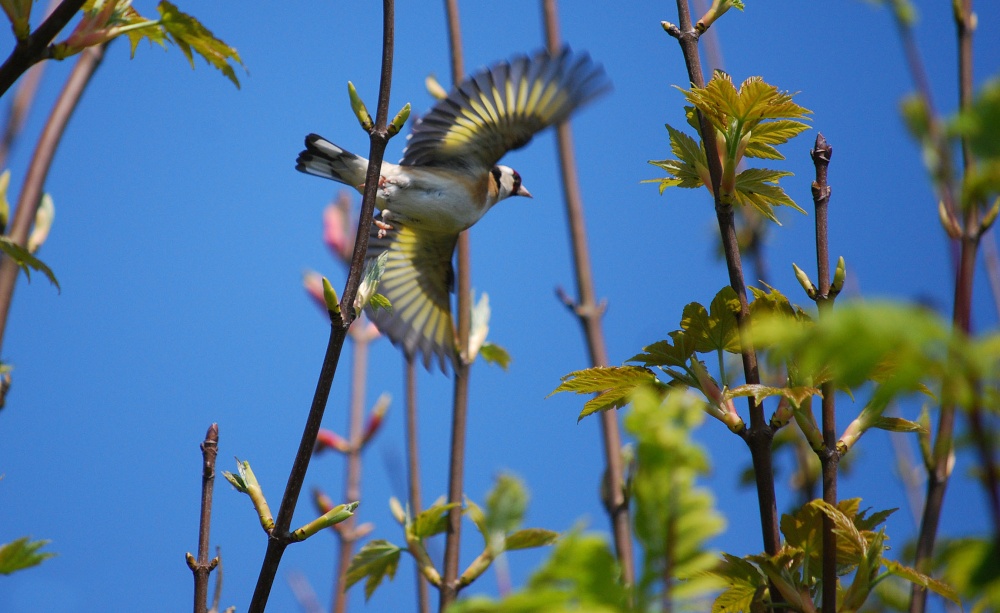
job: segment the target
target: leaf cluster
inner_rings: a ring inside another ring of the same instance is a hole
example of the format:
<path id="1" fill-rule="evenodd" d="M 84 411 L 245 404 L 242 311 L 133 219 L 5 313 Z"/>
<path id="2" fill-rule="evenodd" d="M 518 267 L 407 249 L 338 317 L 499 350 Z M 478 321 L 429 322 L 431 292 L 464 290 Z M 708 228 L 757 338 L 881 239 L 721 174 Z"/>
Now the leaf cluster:
<path id="1" fill-rule="evenodd" d="M 635 586 L 623 586 L 619 564 L 604 539 L 574 531 L 560 539 L 548 560 L 535 572 L 525 588 L 499 601 L 479 596 L 461 601 L 448 611 L 465 613 L 562 612 L 623 612 L 655 610 L 656 604 L 670 602 L 673 610 L 705 610 L 707 593 L 718 586 L 706 573 L 716 565 L 718 555 L 707 548 L 707 541 L 721 532 L 725 524 L 710 493 L 696 484 L 697 478 L 709 470 L 705 451 L 692 441 L 691 431 L 703 422 L 703 412 L 691 396 L 674 390 L 663 398 L 653 389 L 636 390 L 624 425 L 636 442 L 633 467 L 627 479 L 636 539 L 643 549 L 643 570 Z M 486 522 L 477 519 L 485 538 L 491 533 Z M 494 518 L 505 517 L 499 505 L 494 505 Z M 500 530 L 510 528 L 501 524 Z"/>
<path id="2" fill-rule="evenodd" d="M 484 549 L 457 580 L 459 589 L 471 583 L 490 567 L 492 562 L 504 552 L 545 546 L 556 542 L 558 533 L 540 528 L 521 528 L 529 499 L 527 491 L 520 480 L 510 475 L 501 475 L 487 497 L 485 509 L 468 499 L 461 511 L 472 521 L 484 539 Z M 361 580 L 365 579 L 365 599 L 369 599 L 385 578 L 394 579 L 402 552 L 409 553 L 415 560 L 421 573 L 432 585 L 441 586 L 442 579 L 427 551 L 426 544 L 427 540 L 448 530 L 449 513 L 460 505 L 440 499 L 428 508 L 414 515 L 394 498 L 389 501 L 394 515 L 404 530 L 406 545 L 401 547 L 385 540 L 373 540 L 364 545 L 352 560 L 346 575 L 348 588 Z"/>
<path id="3" fill-rule="evenodd" d="M 783 516 L 780 525 L 784 541 L 782 548 L 776 555 L 758 554 L 741 558 L 727 554 L 717 567 L 706 574 L 723 582 L 725 587 L 712 606 L 713 613 L 764 610 L 770 603 L 769 583 L 775 587 L 790 610 L 810 613 L 819 610 L 818 600 L 824 589 L 837 589 L 837 612 L 851 613 L 859 610 L 877 585 L 891 575 L 915 583 L 958 603 L 958 596 L 952 588 L 884 556 L 887 538 L 881 525 L 895 509 L 871 513 L 860 509 L 860 499 L 847 499 L 834 506 L 820 500 L 814 500 L 791 514 Z M 836 537 L 838 585 L 822 586 L 823 539 L 822 526 L 824 517 L 832 520 Z"/>
<path id="4" fill-rule="evenodd" d="M 785 158 L 776 148 L 808 128 L 803 121 L 810 112 L 792 101 L 792 94 L 780 91 L 759 77 L 749 77 L 737 89 L 729 75 L 718 70 L 704 88 L 680 89 L 691 106 L 685 107 L 688 124 L 700 133 L 699 117 L 703 117 L 715 132 L 722 175 L 719 181 L 719 200 L 726 205 L 750 206 L 772 221 L 779 223 L 773 211 L 775 206 L 788 206 L 804 213 L 777 183 L 790 172 L 758 168 L 738 169 L 745 158 L 780 160 Z M 705 188 L 714 195 L 714 186 L 710 176 L 704 139 L 698 141 L 667 124 L 672 154 L 677 158 L 649 162 L 667 172 L 668 176 L 657 180 L 661 193 L 668 187 Z"/>
<path id="5" fill-rule="evenodd" d="M 64 59 L 80 52 L 85 48 L 104 44 L 120 36 L 129 38 L 132 58 L 140 41 L 146 40 L 164 47 L 169 43 L 179 47 L 194 68 L 194 54 L 199 55 L 210 65 L 217 69 L 235 85 L 240 86 L 233 65 L 244 66 L 237 50 L 218 38 L 194 17 L 183 12 L 168 0 L 161 0 L 157 7 L 159 19 L 152 20 L 144 17 L 133 8 L 131 0 L 89 0 L 83 4 L 81 20 L 67 38 L 51 47 L 50 56 L 56 59 Z"/>
<path id="6" fill-rule="evenodd" d="M 689 394 L 669 393 L 664 400 L 648 389 L 636 391 L 631 409 L 624 419 L 625 429 L 635 438 L 636 450 L 635 468 L 629 480 L 636 536 L 643 549 L 643 566 L 636 590 L 637 609 L 644 610 L 657 601 L 670 600 L 675 610 L 685 609 L 704 610 L 702 598 L 716 587 L 702 575 L 716 564 L 717 554 L 708 549 L 707 542 L 725 529 L 725 521 L 715 508 L 714 499 L 710 491 L 697 485 L 696 480 L 709 471 L 707 454 L 692 438 L 692 430 L 702 423 L 705 414 Z M 669 583 L 663 579 L 668 575 L 674 580 Z"/>
<path id="7" fill-rule="evenodd" d="M 0 574 L 6 575 L 38 565 L 46 559 L 54 557 L 55 553 L 38 551 L 51 541 L 45 540 L 32 541 L 29 537 L 22 537 L 13 541 L 0 546 Z"/>

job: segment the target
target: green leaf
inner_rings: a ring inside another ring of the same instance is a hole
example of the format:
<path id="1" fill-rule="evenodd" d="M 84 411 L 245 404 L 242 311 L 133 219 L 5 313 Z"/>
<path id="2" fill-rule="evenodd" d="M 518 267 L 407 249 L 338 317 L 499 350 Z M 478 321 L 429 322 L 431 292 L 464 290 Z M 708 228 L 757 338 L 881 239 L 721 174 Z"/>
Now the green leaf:
<path id="1" fill-rule="evenodd" d="M 922 574 L 912 568 L 903 565 L 893 560 L 884 560 L 883 562 L 888 572 L 929 590 L 953 602 L 957 605 L 961 605 L 961 602 L 956 591 L 950 586 L 942 582 Z"/>
<path id="2" fill-rule="evenodd" d="M 52 270 L 43 262 L 12 240 L 5 236 L 0 236 L 0 251 L 9 256 L 24 272 L 30 283 L 30 270 L 37 270 L 43 273 L 56 288 L 61 291 L 60 286 Z"/>
<path id="3" fill-rule="evenodd" d="M 192 51 L 203 57 L 208 63 L 222 72 L 239 89 L 240 85 L 230 61 L 243 67 L 243 62 L 236 50 L 217 38 L 195 18 L 182 12 L 174 5 L 166 0 L 162 0 L 157 7 L 161 17 L 160 24 L 169 37 L 186 55 L 193 68 L 194 64 Z"/>
<path id="4" fill-rule="evenodd" d="M 528 502 L 528 494 L 521 479 L 509 474 L 501 474 L 497 479 L 496 483 L 487 496 L 485 514 L 485 523 L 487 532 L 491 535 L 504 535 L 515 530 L 521 525 Z"/>
<path id="5" fill-rule="evenodd" d="M 710 184 L 706 155 L 703 147 L 691 137 L 667 124 L 666 127 L 670 136 L 671 152 L 680 159 L 674 160 L 650 160 L 649 163 L 667 171 L 669 178 L 654 180 L 650 182 L 659 182 L 661 195 L 666 187 L 675 186 L 686 188 L 695 188 Z"/>
<path id="6" fill-rule="evenodd" d="M 650 385 L 662 388 L 663 384 L 658 381 L 653 372 L 648 369 L 634 366 L 622 366 L 620 367 L 598 367 L 572 372 L 562 378 L 562 382 L 550 395 L 560 392 L 570 391 L 579 394 L 594 393 L 598 395 L 586 403 L 577 420 L 596 412 L 625 406 L 634 390 L 640 386 Z"/>
<path id="7" fill-rule="evenodd" d="M 508 551 L 540 547 L 553 544 L 558 540 L 559 534 L 553 531 L 539 528 L 529 528 L 516 531 L 506 537 L 505 549 Z"/>
<path id="8" fill-rule="evenodd" d="M 433 505 L 421 512 L 413 519 L 412 526 L 412 534 L 419 539 L 425 539 L 444 532 L 447 528 L 449 511 L 454 508 L 461 506 L 459 503 L 445 503 L 441 502 Z"/>
<path id="9" fill-rule="evenodd" d="M 941 558 L 944 563 L 943 576 L 947 582 L 968 598 L 977 599 L 977 606 L 983 605 L 982 610 L 997 610 L 1000 605 L 1000 565 L 995 564 L 1000 555 L 996 540 L 987 535 L 981 537 L 957 539 L 943 544 Z"/>
<path id="10" fill-rule="evenodd" d="M 717 511 L 711 492 L 697 485 L 697 478 L 709 471 L 707 454 L 695 441 L 693 430 L 705 420 L 701 403 L 694 400 L 693 395 L 679 390 L 668 392 L 665 398 L 648 390 L 637 390 L 632 400 L 633 404 L 624 421 L 625 429 L 636 441 L 635 469 L 630 489 L 634 507 L 635 536 L 644 549 L 642 572 L 637 581 L 639 593 L 651 593 L 660 588 L 665 568 L 671 568 L 671 575 L 685 581 L 670 586 L 669 599 L 678 610 L 718 587 L 715 583 L 708 585 L 703 573 L 716 565 L 718 556 L 709 549 L 708 542 L 725 529 L 725 521 Z"/>
<path id="11" fill-rule="evenodd" d="M 759 403 L 765 398 L 773 396 L 782 396 L 786 398 L 797 408 L 814 395 L 821 395 L 819 388 L 805 386 L 777 388 L 759 384 L 747 384 L 723 391 L 724 398 L 742 397 L 751 396 Z"/>
<path id="12" fill-rule="evenodd" d="M 348 588 L 365 577 L 365 600 L 369 599 L 385 577 L 393 579 L 397 569 L 402 548 L 384 540 L 374 540 L 365 544 L 354 557 L 351 562 L 346 574 L 346 584 Z"/>
<path id="13" fill-rule="evenodd" d="M 732 353 L 740 353 L 739 334 L 736 315 L 740 308 L 739 301 L 732 287 L 726 286 L 712 299 L 710 312 L 698 303 L 690 303 L 684 307 L 680 324 L 682 329 L 694 344 L 695 351 L 704 353 L 722 350 Z"/>
<path id="14" fill-rule="evenodd" d="M 38 552 L 38 550 L 48 544 L 49 540 L 30 541 L 30 537 L 23 537 L 0 546 L 0 574 L 6 575 L 41 564 L 44 560 L 55 556 L 55 553 L 47 552 Z"/>
<path id="15" fill-rule="evenodd" d="M 505 372 L 509 369 L 512 359 L 506 349 L 499 345 L 489 342 L 484 342 L 480 349 L 479 354 L 486 362 L 501 367 Z"/>
<path id="16" fill-rule="evenodd" d="M 753 608 L 755 604 L 759 605 L 762 601 L 767 584 L 767 580 L 760 570 L 748 561 L 729 554 L 723 554 L 723 559 L 712 569 L 706 573 L 722 581 L 727 587 L 718 596 L 712 606 L 712 613 L 733 613 L 739 611 L 748 612 L 760 610 Z"/>
<path id="17" fill-rule="evenodd" d="M 795 203 L 778 185 L 779 180 L 784 177 L 793 175 L 789 172 L 754 168 L 750 168 L 739 173 L 736 178 L 735 191 L 736 202 L 741 205 L 754 207 L 757 211 L 770 220 L 780 225 L 773 211 L 774 206 L 789 206 L 804 214 L 804 210 Z"/>
<path id="18" fill-rule="evenodd" d="M 621 580 L 620 568 L 615 557 L 602 537 L 594 535 L 583 535 L 573 532 L 558 540 L 545 565 L 533 574 L 528 583 L 528 591 L 537 593 L 552 590 L 569 593 L 577 605 L 576 611 L 625 611 L 628 598 L 628 590 Z M 609 609 L 598 608 L 594 605 L 609 607 Z"/>
<path id="19" fill-rule="evenodd" d="M 484 544 L 488 546 L 490 539 L 484 511 L 473 501 L 466 497 L 465 500 L 465 514 L 473 523 L 484 539 Z"/>
<path id="20" fill-rule="evenodd" d="M 685 368 L 688 360 L 693 354 L 695 350 L 695 344 L 683 331 L 679 330 L 669 333 L 670 340 L 661 340 L 643 348 L 642 352 L 625 361 L 630 362 L 637 362 L 646 367 L 655 366 L 665 366 L 681 368 Z"/>
<path id="21" fill-rule="evenodd" d="M 959 115 L 955 124 L 955 131 L 968 137 L 969 143 L 977 158 L 1000 158 L 1000 143 L 996 137 L 1000 127 L 1000 79 L 994 78 L 983 86 L 976 96 L 971 109 Z"/>
<path id="22" fill-rule="evenodd" d="M 768 159 L 786 159 L 771 145 L 782 144 L 809 128 L 802 122 L 792 120 L 779 120 L 758 124 L 752 131 L 752 135 L 744 153 L 745 157 Z"/>

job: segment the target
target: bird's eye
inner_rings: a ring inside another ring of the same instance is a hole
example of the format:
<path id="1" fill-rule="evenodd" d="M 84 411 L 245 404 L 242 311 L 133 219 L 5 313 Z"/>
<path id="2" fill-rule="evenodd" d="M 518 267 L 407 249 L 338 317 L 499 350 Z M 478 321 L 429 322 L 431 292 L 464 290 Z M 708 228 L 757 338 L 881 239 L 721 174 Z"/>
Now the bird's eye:
<path id="1" fill-rule="evenodd" d="M 512 193 L 516 193 L 520 189 L 522 182 L 521 178 L 518 172 L 512 171 L 514 180 L 513 185 Z"/>

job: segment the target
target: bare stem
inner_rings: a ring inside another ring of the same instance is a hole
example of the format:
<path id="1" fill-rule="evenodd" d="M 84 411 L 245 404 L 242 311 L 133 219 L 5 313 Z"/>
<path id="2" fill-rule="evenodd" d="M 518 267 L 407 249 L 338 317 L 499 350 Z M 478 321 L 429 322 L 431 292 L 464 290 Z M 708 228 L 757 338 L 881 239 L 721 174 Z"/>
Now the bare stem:
<path id="1" fill-rule="evenodd" d="M 732 208 L 720 200 L 721 164 L 718 154 L 718 145 L 715 131 L 703 115 L 698 113 L 700 132 L 705 146 L 716 211 L 730 282 L 740 302 L 740 311 L 736 314 L 740 330 L 741 354 L 746 383 L 753 384 L 760 382 L 757 360 L 748 323 L 749 308 Z M 765 419 L 763 409 L 752 397 L 748 397 L 750 428 L 741 433 L 750 450 L 755 475 L 764 548 L 768 554 L 775 555 L 780 545 L 771 447 L 774 433 Z M 698 48 L 698 32 L 693 28 L 687 0 L 677 0 L 679 29 L 673 33 L 679 42 L 691 84 L 697 87 L 705 87 Z M 771 592 L 777 599 L 777 589 Z"/>
<path id="2" fill-rule="evenodd" d="M 411 515 L 416 516 L 422 509 L 417 412 L 416 367 L 413 359 L 407 359 L 405 368 L 406 394 L 406 425 L 407 464 L 408 472 L 408 496 Z M 416 568 L 417 603 L 419 613 L 427 613 L 430 609 L 428 584 L 420 568 Z"/>
<path id="3" fill-rule="evenodd" d="M 818 281 L 819 285 L 816 300 L 821 318 L 828 315 L 833 306 L 836 294 L 831 292 L 831 282 L 829 258 L 828 207 L 831 191 L 828 182 L 828 167 L 833 150 L 822 134 L 818 134 L 813 148 L 810 152 L 815 168 L 816 178 L 812 185 L 812 194 L 815 211 L 815 233 L 817 257 Z M 822 468 L 823 500 L 833 506 L 837 506 L 837 480 L 840 455 L 837 449 L 837 438 L 835 404 L 835 390 L 833 382 L 826 382 L 821 387 L 823 396 L 821 421 L 822 425 L 823 447 L 818 453 Z M 822 601 L 822 613 L 837 613 L 837 539 L 834 521 L 824 514 L 823 518 Z"/>
<path id="4" fill-rule="evenodd" d="M 331 332 L 312 403 L 279 509 L 274 529 L 270 533 L 267 547 L 255 590 L 249 609 L 250 613 L 263 613 L 285 548 L 290 542 L 289 528 L 320 427 L 331 387 L 348 330 L 354 319 L 354 303 L 359 285 L 372 223 L 377 185 L 385 149 L 390 136 L 386 129 L 391 81 L 394 34 L 394 0 L 383 0 L 383 48 L 379 95 L 375 125 L 370 133 L 370 150 L 366 181 L 354 250 L 339 313 L 331 312 Z"/>
<path id="5" fill-rule="evenodd" d="M 556 126 L 558 154 L 572 250 L 578 298 L 571 306 L 583 329 L 592 366 L 605 366 L 609 364 L 602 324 L 603 311 L 597 302 L 586 232 L 586 225 L 576 166 L 571 127 L 567 121 Z M 624 582 L 634 586 L 635 576 L 628 505 L 625 498 L 621 452 L 621 437 L 616 412 L 606 411 L 600 413 L 601 435 L 606 464 L 608 501 L 606 509 L 610 517 L 615 546 Z M 547 48 L 556 53 L 562 47 L 556 0 L 542 0 Z"/>
<path id="6" fill-rule="evenodd" d="M 203 458 L 201 507 L 199 533 L 198 555 L 194 566 L 189 562 L 194 578 L 194 613 L 205 613 L 208 609 L 208 591 L 209 577 L 212 570 L 218 563 L 218 557 L 210 563 L 208 558 L 213 490 L 215 475 L 216 458 L 218 451 L 218 425 L 213 423 L 207 431 L 205 438 L 200 446 Z"/>
<path id="7" fill-rule="evenodd" d="M 471 322 L 471 263 L 468 231 L 463 231 L 457 240 L 457 319 L 459 355 L 455 369 L 449 472 L 448 502 L 458 504 L 449 511 L 445 545 L 444 574 L 440 592 L 439 610 L 444 612 L 455 599 L 460 588 L 458 584 L 461 525 L 468 398 L 470 367 L 467 355 Z M 459 14 L 456 0 L 445 0 L 451 64 L 452 82 L 455 86 L 463 79 L 464 71 Z"/>
<path id="8" fill-rule="evenodd" d="M 350 407 L 348 422 L 349 440 L 351 444 L 347 457 L 345 473 L 344 501 L 361 500 L 361 460 L 363 423 L 365 406 L 365 394 L 370 336 L 366 334 L 361 326 L 363 322 L 351 329 L 361 332 L 351 333 L 353 353 Z M 354 544 L 357 539 L 354 532 L 357 524 L 357 516 L 353 515 L 340 524 L 337 532 L 339 543 L 337 573 L 335 579 L 332 610 L 336 613 L 343 613 L 347 607 L 347 573 L 353 554 Z"/>
<path id="9" fill-rule="evenodd" d="M 64 0 L 59 6 L 55 8 L 36 30 L 25 39 L 17 42 L 12 52 L 0 67 L 0 96 L 3 96 L 19 77 L 29 68 L 36 63 L 49 57 L 49 45 L 83 5 L 86 0 Z"/>
<path id="10" fill-rule="evenodd" d="M 41 134 L 25 178 L 8 236 L 19 245 L 25 245 L 43 193 L 45 181 L 54 156 L 64 131 L 88 83 L 103 58 L 104 46 L 86 48 L 79 56 L 53 108 Z M 9 258 L 4 258 L 0 264 L 0 348 L 2 343 L 19 270 L 17 264 Z"/>
<path id="11" fill-rule="evenodd" d="M 953 441 L 956 408 L 953 403 L 945 398 L 940 411 L 936 438 L 933 445 L 933 460 L 928 477 L 928 487 L 916 549 L 915 566 L 921 572 L 928 572 L 934 549 L 945 494 L 952 467 Z M 967 335 L 971 332 L 971 310 L 975 263 L 980 235 L 977 203 L 971 203 L 962 217 L 962 232 L 959 261 L 956 273 L 953 309 L 953 327 L 956 333 Z M 973 69 L 972 62 L 972 0 L 962 0 L 956 19 L 959 53 L 959 94 L 960 106 L 964 110 L 971 106 Z M 914 585 L 911 592 L 910 613 L 922 613 L 926 608 L 927 590 Z M 972 160 L 968 144 L 964 138 L 962 142 L 964 173 L 971 171 Z M 932 126 L 938 123 L 936 115 L 932 114 Z M 951 185 L 945 184 L 944 189 L 951 193 Z M 945 176 L 951 174 L 949 161 Z M 929 91 L 922 94 L 929 100 Z"/>

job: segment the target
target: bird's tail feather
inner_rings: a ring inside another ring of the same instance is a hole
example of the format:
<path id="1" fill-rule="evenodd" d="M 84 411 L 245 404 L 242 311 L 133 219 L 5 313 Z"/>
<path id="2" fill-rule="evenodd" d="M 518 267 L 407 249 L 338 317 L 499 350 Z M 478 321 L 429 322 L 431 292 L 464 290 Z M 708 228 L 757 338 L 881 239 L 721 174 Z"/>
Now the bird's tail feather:
<path id="1" fill-rule="evenodd" d="M 365 174 L 367 167 L 367 160 L 347 151 L 325 139 L 315 134 L 311 134 L 306 137 L 305 142 L 306 149 L 299 154 L 296 163 L 296 169 L 301 172 L 333 180 L 356 188 L 364 182 Z"/>

